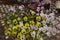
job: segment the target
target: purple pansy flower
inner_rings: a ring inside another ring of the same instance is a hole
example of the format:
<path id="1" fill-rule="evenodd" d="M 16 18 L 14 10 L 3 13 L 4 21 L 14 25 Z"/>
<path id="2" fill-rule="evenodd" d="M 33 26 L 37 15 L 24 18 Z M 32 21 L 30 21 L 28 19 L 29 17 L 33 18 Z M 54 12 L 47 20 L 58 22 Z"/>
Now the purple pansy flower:
<path id="1" fill-rule="evenodd" d="M 41 2 L 42 7 L 45 3 L 46 2 L 41 1 Z"/>

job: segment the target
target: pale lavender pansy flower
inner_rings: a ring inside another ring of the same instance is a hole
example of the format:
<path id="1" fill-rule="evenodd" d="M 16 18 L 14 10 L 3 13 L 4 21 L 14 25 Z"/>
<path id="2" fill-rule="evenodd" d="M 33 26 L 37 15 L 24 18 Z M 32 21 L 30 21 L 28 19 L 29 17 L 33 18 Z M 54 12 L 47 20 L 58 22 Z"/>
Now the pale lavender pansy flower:
<path id="1" fill-rule="evenodd" d="M 15 9 L 14 5 L 13 7 L 11 7 L 7 10 L 10 11 L 14 11 Z"/>
<path id="2" fill-rule="evenodd" d="M 50 13 L 49 16 L 55 16 L 54 12 L 52 13 Z"/>
<path id="3" fill-rule="evenodd" d="M 57 31 L 56 28 L 48 27 L 48 32 L 50 32 L 53 36 L 56 35 Z"/>
<path id="4" fill-rule="evenodd" d="M 48 15 L 43 13 L 43 12 L 42 10 L 40 16 L 46 18 L 50 17 Z"/>
<path id="5" fill-rule="evenodd" d="M 50 22 L 54 25 L 57 25 L 59 22 L 56 20 Z"/>
<path id="6" fill-rule="evenodd" d="M 37 30 L 38 28 L 37 29 L 36 25 L 30 25 L 31 29 L 33 29 Z"/>
<path id="7" fill-rule="evenodd" d="M 55 16 L 55 14 L 54 13 L 50 13 L 49 16 L 49 17 L 52 23 L 53 20 L 54 22 Z"/>
<path id="8" fill-rule="evenodd" d="M 39 27 L 39 31 L 46 32 L 48 29 L 47 25 L 44 26 L 40 28 Z"/>
<path id="9" fill-rule="evenodd" d="M 24 6 L 25 5 L 22 5 L 18 7 L 20 8 L 18 9 L 23 10 Z"/>
<path id="10" fill-rule="evenodd" d="M 57 31 L 55 27 L 54 26 L 52 34 L 55 35 L 56 35 Z"/>
<path id="11" fill-rule="evenodd" d="M 54 21 L 55 17 L 54 19 L 54 16 L 51 16 L 50 19 L 51 22 Z"/>
<path id="12" fill-rule="evenodd" d="M 60 24 L 59 25 L 58 23 L 57 28 L 60 29 Z"/>

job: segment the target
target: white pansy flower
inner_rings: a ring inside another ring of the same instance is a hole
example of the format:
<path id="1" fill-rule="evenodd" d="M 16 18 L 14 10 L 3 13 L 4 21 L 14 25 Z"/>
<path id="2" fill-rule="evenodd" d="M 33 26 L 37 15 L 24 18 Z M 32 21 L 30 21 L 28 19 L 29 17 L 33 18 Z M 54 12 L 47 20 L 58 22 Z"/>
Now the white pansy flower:
<path id="1" fill-rule="evenodd" d="M 38 15 L 39 15 L 39 13 L 35 14 Z"/>
<path id="2" fill-rule="evenodd" d="M 48 24 L 50 22 L 50 18 L 47 18 L 46 21 Z"/>
<path id="3" fill-rule="evenodd" d="M 46 33 L 49 38 L 51 35 L 51 34 L 52 33 L 48 32 Z"/>
<path id="4" fill-rule="evenodd" d="M 44 13 L 41 13 L 40 16 L 43 17 L 44 15 Z"/>
<path id="5" fill-rule="evenodd" d="M 42 21 L 43 25 L 46 25 L 46 21 Z"/>
<path id="6" fill-rule="evenodd" d="M 43 40 L 43 38 L 40 38 L 40 40 Z"/>
<path id="7" fill-rule="evenodd" d="M 48 26 L 46 25 L 42 27 L 44 27 L 44 30 L 48 30 Z"/>
<path id="8" fill-rule="evenodd" d="M 20 38 L 20 40 L 25 40 L 25 35 L 22 35 Z"/>
<path id="9" fill-rule="evenodd" d="M 49 26 L 45 25 L 43 27 L 39 29 L 41 31 L 45 33 L 48 29 L 48 27 Z"/>
<path id="10" fill-rule="evenodd" d="M 21 27 L 22 25 L 23 27 L 23 22 L 19 22 Z"/>
<path id="11" fill-rule="evenodd" d="M 35 38 L 36 32 L 34 30 L 32 33 L 31 31 L 31 35 L 34 39 Z"/>
<path id="12" fill-rule="evenodd" d="M 40 30 L 38 31 L 44 31 L 44 27 L 42 27 L 38 29 Z"/>
<path id="13" fill-rule="evenodd" d="M 43 5 L 41 8 L 42 9 L 44 9 Z"/>
<path id="14" fill-rule="evenodd" d="M 4 37 L 7 39 L 10 37 L 8 36 Z"/>

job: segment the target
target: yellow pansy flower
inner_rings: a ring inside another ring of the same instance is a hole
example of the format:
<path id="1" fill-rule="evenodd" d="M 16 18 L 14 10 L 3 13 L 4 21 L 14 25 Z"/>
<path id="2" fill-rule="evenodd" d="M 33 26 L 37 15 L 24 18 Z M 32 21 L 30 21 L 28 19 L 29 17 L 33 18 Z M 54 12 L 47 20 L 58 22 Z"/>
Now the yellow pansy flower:
<path id="1" fill-rule="evenodd" d="M 36 18 L 37 21 L 40 21 L 41 19 L 40 15 L 39 17 L 38 15 Z"/>
<path id="2" fill-rule="evenodd" d="M 39 21 L 38 23 L 37 21 L 36 26 L 41 27 L 42 25 Z"/>
<path id="3" fill-rule="evenodd" d="M 24 25 L 23 28 L 26 28 Z"/>
<path id="4" fill-rule="evenodd" d="M 34 24 L 35 23 L 32 19 L 32 21 L 30 21 L 30 24 Z"/>
<path id="5" fill-rule="evenodd" d="M 16 10 L 13 10 L 13 12 L 16 12 Z"/>
<path id="6" fill-rule="evenodd" d="M 17 16 L 18 18 L 18 14 L 14 14 L 16 18 Z"/>
<path id="7" fill-rule="evenodd" d="M 46 20 L 46 18 L 42 17 L 42 20 Z"/>
<path id="8" fill-rule="evenodd" d="M 26 34 L 27 33 L 25 29 L 24 28 L 21 32 L 22 34 Z"/>
<path id="9" fill-rule="evenodd" d="M 15 18 L 13 21 L 14 24 L 17 24 L 17 20 Z"/>
<path id="10" fill-rule="evenodd" d="M 33 14 L 32 16 L 31 14 L 31 18 L 34 18 Z"/>
<path id="11" fill-rule="evenodd" d="M 13 29 L 9 28 L 6 30 L 10 31 Z"/>
<path id="12" fill-rule="evenodd" d="M 28 27 L 29 27 L 29 23 L 25 23 L 25 26 Z"/>
<path id="13" fill-rule="evenodd" d="M 12 32 L 8 31 L 4 34 L 10 36 L 12 34 L 10 33 Z"/>
<path id="14" fill-rule="evenodd" d="M 21 20 L 22 19 L 18 17 L 17 20 Z"/>
<path id="15" fill-rule="evenodd" d="M 34 11 L 30 10 L 31 14 L 34 15 L 36 13 Z"/>
<path id="16" fill-rule="evenodd" d="M 16 25 L 17 29 L 20 29 L 20 26 L 18 25 Z"/>
<path id="17" fill-rule="evenodd" d="M 26 16 L 22 19 L 25 21 L 29 20 L 28 19 Z"/>
<path id="18" fill-rule="evenodd" d="M 15 36 L 16 36 L 17 32 L 12 32 L 12 35 Z"/>
<path id="19" fill-rule="evenodd" d="M 30 27 L 23 26 L 23 29 L 28 29 L 26 28 L 30 29 Z"/>
<path id="20" fill-rule="evenodd" d="M 15 31 L 17 31 L 17 27 L 14 26 L 13 29 Z"/>
<path id="21" fill-rule="evenodd" d="M 20 38 L 22 35 L 22 33 L 18 33 L 17 38 Z"/>

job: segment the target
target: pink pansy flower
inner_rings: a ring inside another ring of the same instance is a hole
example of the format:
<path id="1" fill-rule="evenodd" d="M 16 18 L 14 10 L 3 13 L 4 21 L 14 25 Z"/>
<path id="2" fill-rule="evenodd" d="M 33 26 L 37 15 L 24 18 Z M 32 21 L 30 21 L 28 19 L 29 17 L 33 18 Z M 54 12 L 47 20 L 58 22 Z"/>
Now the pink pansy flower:
<path id="1" fill-rule="evenodd" d="M 35 11 L 40 12 L 40 7 L 37 7 L 37 10 Z"/>

